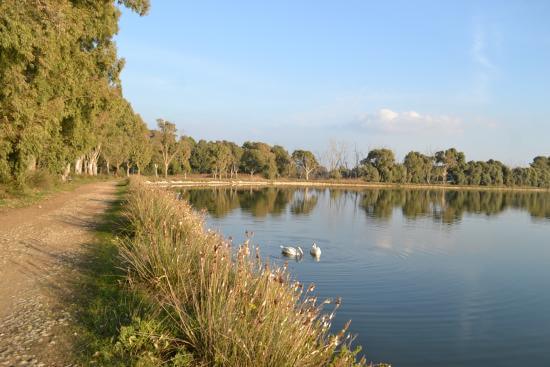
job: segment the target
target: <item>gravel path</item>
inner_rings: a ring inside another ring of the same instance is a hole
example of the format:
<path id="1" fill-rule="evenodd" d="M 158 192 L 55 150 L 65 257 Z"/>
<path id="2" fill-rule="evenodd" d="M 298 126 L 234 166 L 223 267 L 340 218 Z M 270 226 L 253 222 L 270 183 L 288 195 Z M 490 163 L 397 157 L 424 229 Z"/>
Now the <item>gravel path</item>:
<path id="1" fill-rule="evenodd" d="M 115 198 L 116 182 L 103 182 L 85 185 L 71 192 L 63 193 L 27 208 L 9 209 L 0 213 L 0 366 L 71 366 L 70 355 L 72 336 L 70 332 L 71 317 L 69 311 L 71 302 L 70 285 L 71 280 L 78 276 L 78 261 L 84 253 L 85 246 L 92 243 L 94 238 L 93 231 L 101 215 Z"/>

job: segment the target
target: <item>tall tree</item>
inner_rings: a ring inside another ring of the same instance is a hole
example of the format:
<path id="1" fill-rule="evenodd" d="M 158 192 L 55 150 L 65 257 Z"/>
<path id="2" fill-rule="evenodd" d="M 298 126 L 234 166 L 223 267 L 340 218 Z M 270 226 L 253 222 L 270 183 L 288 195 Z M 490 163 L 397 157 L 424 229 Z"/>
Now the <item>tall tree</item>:
<path id="1" fill-rule="evenodd" d="M 428 156 L 418 152 L 413 151 L 408 153 L 405 157 L 404 161 L 404 165 L 407 171 L 408 176 L 407 181 L 413 183 L 430 183 L 432 175 L 434 158 L 430 156 Z"/>
<path id="2" fill-rule="evenodd" d="M 291 156 L 285 148 L 279 145 L 276 145 L 271 148 L 271 152 L 275 155 L 275 160 L 277 168 L 277 176 L 290 176 L 290 172 L 292 168 L 293 161 Z"/>
<path id="3" fill-rule="evenodd" d="M 361 164 L 372 164 L 378 171 L 383 182 L 392 182 L 392 170 L 395 163 L 395 158 L 394 153 L 389 149 L 383 148 L 381 149 L 377 149 L 371 150 L 368 154 L 366 158 L 361 161 Z"/>
<path id="4" fill-rule="evenodd" d="M 134 129 L 132 129 L 132 133 L 130 141 L 130 153 L 129 157 L 132 164 L 136 166 L 138 175 L 140 175 L 145 167 L 150 163 L 153 153 L 153 147 L 149 137 L 149 131 L 146 125 L 141 121 L 141 117 L 137 116 L 136 117 L 140 121 L 134 125 Z"/>
<path id="5" fill-rule="evenodd" d="M 435 157 L 435 161 L 438 165 L 442 167 L 440 177 L 441 181 L 446 182 L 457 183 L 460 179 L 460 171 L 463 171 L 466 162 L 464 153 L 458 151 L 454 148 L 451 148 L 444 151 L 440 151 L 436 152 Z"/>
<path id="6" fill-rule="evenodd" d="M 231 158 L 229 166 L 230 166 L 230 172 L 231 178 L 235 177 L 235 179 L 238 175 L 239 170 L 243 153 L 243 149 L 239 146 L 236 144 L 232 142 L 225 142 L 225 143 L 229 148 L 231 152 Z"/>
<path id="7" fill-rule="evenodd" d="M 188 136 L 181 136 L 178 143 L 180 147 L 179 151 L 178 160 L 184 174 L 184 177 L 187 178 L 187 173 L 191 172 L 191 168 L 190 159 L 192 151 L 196 143 L 195 143 L 194 139 Z"/>
<path id="8" fill-rule="evenodd" d="M 202 139 L 196 144 L 195 144 L 192 150 L 190 158 L 190 164 L 193 170 L 199 173 L 210 173 L 212 168 L 213 159 L 212 152 L 207 141 Z"/>
<path id="9" fill-rule="evenodd" d="M 271 147 L 265 143 L 257 142 L 245 142 L 243 145 L 243 153 L 241 159 L 241 166 L 243 170 L 249 172 L 251 176 L 255 173 L 261 173 L 268 178 L 272 178 L 276 175 L 277 169 L 275 158 L 275 154 L 271 152 Z"/>
<path id="10" fill-rule="evenodd" d="M 164 170 L 164 177 L 168 177 L 168 169 L 170 164 L 179 152 L 180 147 L 177 142 L 177 130 L 175 124 L 163 119 L 157 119 L 158 130 L 154 132 L 153 139 L 157 149 L 161 157 Z"/>
<path id="11" fill-rule="evenodd" d="M 309 176 L 319 167 L 319 163 L 312 152 L 304 150 L 295 150 L 292 154 L 292 158 L 294 161 L 299 172 L 303 173 L 306 180 L 309 180 Z"/>
<path id="12" fill-rule="evenodd" d="M 231 150 L 227 145 L 222 142 L 210 142 L 209 144 L 212 158 L 213 156 L 212 167 L 212 172 L 215 179 L 217 177 L 222 178 L 222 174 L 226 174 L 230 166 L 232 158 L 232 154 Z"/>

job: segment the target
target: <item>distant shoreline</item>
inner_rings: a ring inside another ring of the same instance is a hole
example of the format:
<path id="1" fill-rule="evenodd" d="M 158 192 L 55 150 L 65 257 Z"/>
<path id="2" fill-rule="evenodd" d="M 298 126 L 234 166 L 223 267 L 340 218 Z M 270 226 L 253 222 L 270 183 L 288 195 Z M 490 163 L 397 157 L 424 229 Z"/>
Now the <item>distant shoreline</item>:
<path id="1" fill-rule="evenodd" d="M 404 189 L 461 191 L 465 190 L 476 191 L 514 191 L 537 192 L 550 192 L 550 188 L 522 187 L 492 186 L 457 185 L 439 184 L 414 184 L 378 183 L 364 182 L 352 180 L 335 181 L 313 180 L 308 181 L 302 180 L 288 180 L 242 179 L 189 178 L 187 179 L 181 178 L 167 179 L 157 178 L 152 179 L 148 177 L 143 180 L 148 185 L 162 187 L 176 188 L 195 187 L 309 187 L 332 188 L 356 188 L 389 189 Z"/>

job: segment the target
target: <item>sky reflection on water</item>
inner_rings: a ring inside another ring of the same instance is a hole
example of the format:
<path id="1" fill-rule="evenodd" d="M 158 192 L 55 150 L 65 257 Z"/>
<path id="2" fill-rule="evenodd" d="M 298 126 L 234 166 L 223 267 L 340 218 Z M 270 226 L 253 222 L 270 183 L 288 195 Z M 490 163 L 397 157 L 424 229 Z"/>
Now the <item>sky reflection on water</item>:
<path id="1" fill-rule="evenodd" d="M 185 189 L 182 196 L 198 209 L 206 209 L 208 225 L 241 242 L 246 229 L 255 231 L 254 242 L 271 261 L 282 262 L 278 246 L 299 244 L 308 249 L 314 240 L 323 250 L 320 263 L 306 255 L 301 262 L 289 262 L 294 277 L 305 283 L 316 282 L 319 297 L 341 296 L 344 303 L 335 320 L 336 327 L 352 319 L 352 331 L 358 334 L 357 343 L 363 345 L 369 360 L 390 362 L 397 366 L 516 366 L 526 362 L 535 366 L 550 366 L 550 360 L 550 273 L 550 194 L 533 192 L 392 190 L 243 189 Z"/>

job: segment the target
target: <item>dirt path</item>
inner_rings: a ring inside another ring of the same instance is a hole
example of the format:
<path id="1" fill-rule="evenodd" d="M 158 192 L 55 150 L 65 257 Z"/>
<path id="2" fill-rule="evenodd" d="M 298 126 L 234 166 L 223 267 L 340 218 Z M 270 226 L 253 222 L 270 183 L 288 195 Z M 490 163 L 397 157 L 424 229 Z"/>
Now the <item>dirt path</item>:
<path id="1" fill-rule="evenodd" d="M 0 366 L 67 366 L 72 364 L 69 357 L 70 343 L 69 326 L 71 322 L 67 298 L 64 294 L 68 292 L 70 279 L 78 275 L 77 261 L 83 253 L 85 245 L 93 240 L 93 231 L 101 215 L 115 198 L 116 182 L 103 182 L 85 185 L 71 192 L 63 193 L 27 208 L 6 210 L 0 214 Z"/>

